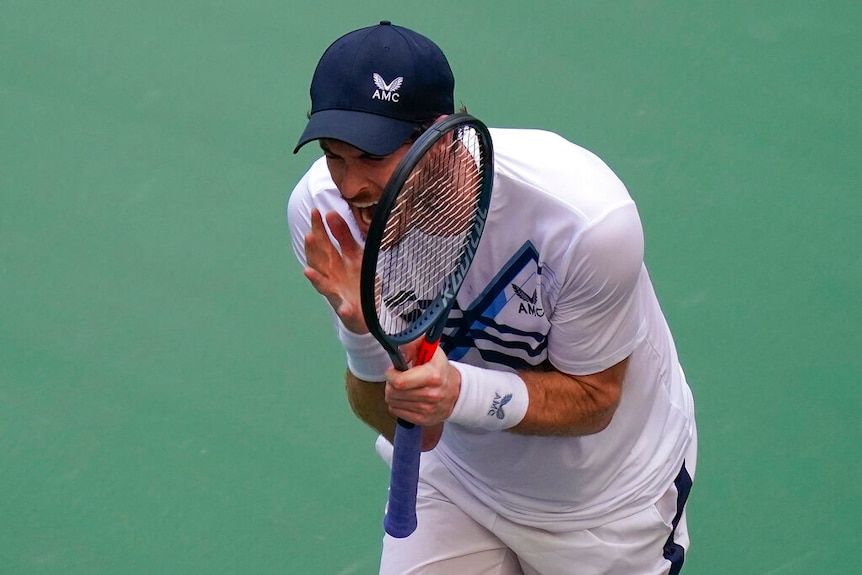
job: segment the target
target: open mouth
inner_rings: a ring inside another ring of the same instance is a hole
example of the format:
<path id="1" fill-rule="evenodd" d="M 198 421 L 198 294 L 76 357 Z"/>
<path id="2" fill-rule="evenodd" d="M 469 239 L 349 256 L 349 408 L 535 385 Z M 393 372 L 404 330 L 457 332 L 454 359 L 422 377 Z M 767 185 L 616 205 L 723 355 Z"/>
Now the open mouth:
<path id="1" fill-rule="evenodd" d="M 352 204 L 358 214 L 360 222 L 367 226 L 370 226 L 377 204 L 376 202 L 357 202 Z"/>

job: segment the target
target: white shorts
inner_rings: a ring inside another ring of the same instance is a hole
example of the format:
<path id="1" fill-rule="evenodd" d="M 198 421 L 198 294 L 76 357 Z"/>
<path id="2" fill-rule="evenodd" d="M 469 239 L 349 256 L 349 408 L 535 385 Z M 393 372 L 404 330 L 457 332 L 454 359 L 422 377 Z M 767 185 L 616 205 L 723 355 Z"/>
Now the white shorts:
<path id="1" fill-rule="evenodd" d="M 689 540 L 685 512 L 685 504 L 696 467 L 697 438 L 695 433 L 684 464 L 677 479 L 655 505 L 627 517 L 595 528 L 574 532 L 554 533 L 513 523 L 493 512 L 461 489 L 443 489 L 448 493 L 459 493 L 457 503 L 426 482 L 420 480 L 417 505 L 419 527 L 409 538 L 400 539 L 384 536 L 380 575 L 676 575 L 680 571 Z M 423 473 L 432 472 L 436 481 L 456 481 L 432 452 L 423 454 Z M 377 448 L 384 460 L 391 461 L 391 444 L 380 438 Z"/>

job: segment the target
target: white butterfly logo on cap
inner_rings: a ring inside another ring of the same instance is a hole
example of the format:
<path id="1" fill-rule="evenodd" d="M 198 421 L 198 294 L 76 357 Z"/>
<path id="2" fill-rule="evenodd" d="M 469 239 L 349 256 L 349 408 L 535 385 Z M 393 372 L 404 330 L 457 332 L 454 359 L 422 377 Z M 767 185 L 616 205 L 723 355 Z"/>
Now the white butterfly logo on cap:
<path id="1" fill-rule="evenodd" d="M 392 82 L 387 84 L 381 75 L 377 73 L 373 73 L 373 79 L 374 83 L 377 87 L 371 99 L 377 99 L 396 103 L 400 100 L 400 96 L 397 92 L 402 85 L 404 80 L 404 77 L 397 77 Z"/>

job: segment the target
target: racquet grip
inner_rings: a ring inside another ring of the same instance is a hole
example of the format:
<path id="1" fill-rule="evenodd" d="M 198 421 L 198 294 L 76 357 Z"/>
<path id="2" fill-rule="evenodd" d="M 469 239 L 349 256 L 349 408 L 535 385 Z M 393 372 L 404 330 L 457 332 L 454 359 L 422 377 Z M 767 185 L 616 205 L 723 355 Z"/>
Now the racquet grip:
<path id="1" fill-rule="evenodd" d="M 414 425 L 399 419 L 396 426 L 390 482 L 389 499 L 384 525 L 387 534 L 396 538 L 405 538 L 414 532 L 417 526 L 416 503 L 422 435 L 422 426 Z"/>
<path id="2" fill-rule="evenodd" d="M 396 428 L 393 449 L 393 456 L 390 480 L 389 502 L 384 522 L 386 533 L 395 538 L 406 538 L 417 528 L 416 503 L 422 436 L 422 427 L 399 419 Z M 439 344 L 439 338 L 433 341 L 423 338 L 419 347 L 414 365 L 423 365 L 432 358 Z"/>

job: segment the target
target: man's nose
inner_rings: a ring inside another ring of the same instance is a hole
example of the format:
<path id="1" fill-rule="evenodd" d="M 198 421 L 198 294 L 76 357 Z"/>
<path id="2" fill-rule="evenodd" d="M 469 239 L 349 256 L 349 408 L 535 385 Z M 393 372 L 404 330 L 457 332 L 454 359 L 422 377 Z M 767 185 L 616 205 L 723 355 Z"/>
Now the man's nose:
<path id="1" fill-rule="evenodd" d="M 340 184 L 340 191 L 342 196 L 346 199 L 351 199 L 367 191 L 368 185 L 367 179 L 363 175 L 360 170 L 351 169 L 347 169 L 343 172 Z"/>

